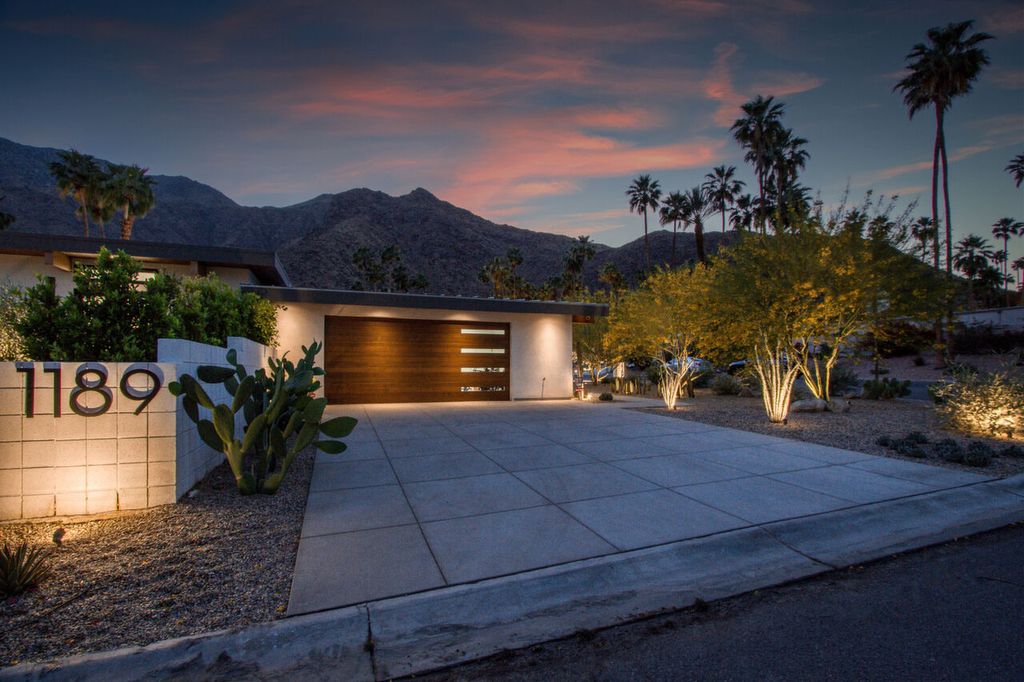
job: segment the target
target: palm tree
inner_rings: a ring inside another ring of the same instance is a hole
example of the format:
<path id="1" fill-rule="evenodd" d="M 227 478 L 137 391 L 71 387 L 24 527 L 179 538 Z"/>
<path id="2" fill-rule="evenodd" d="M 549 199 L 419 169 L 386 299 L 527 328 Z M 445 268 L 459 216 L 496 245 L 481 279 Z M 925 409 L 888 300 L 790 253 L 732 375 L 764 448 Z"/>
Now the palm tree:
<path id="1" fill-rule="evenodd" d="M 740 196 L 736 199 L 733 212 L 730 218 L 730 224 L 732 228 L 738 231 L 748 231 L 753 228 L 755 213 L 755 201 L 748 193 Z"/>
<path id="2" fill-rule="evenodd" d="M 1013 270 L 1017 271 L 1019 276 L 1018 291 L 1024 290 L 1024 257 L 1019 257 L 1013 261 L 1011 266 Z"/>
<path id="3" fill-rule="evenodd" d="M 992 234 L 994 238 L 1003 240 L 1003 249 L 1001 253 L 1001 258 L 1003 278 L 1007 284 L 1011 281 L 1008 274 L 1008 242 L 1011 236 L 1018 236 L 1024 234 L 1024 222 L 1016 221 L 1012 218 L 1004 217 L 995 222 L 992 227 Z M 1009 306 L 1009 290 L 1006 291 L 1006 305 Z"/>
<path id="4" fill-rule="evenodd" d="M 512 298 L 519 298 L 522 281 L 515 270 L 524 262 L 524 258 L 520 249 L 513 247 L 508 250 L 506 254 L 506 261 L 508 265 L 509 277 Z"/>
<path id="5" fill-rule="evenodd" d="M 772 139 L 777 133 L 785 106 L 781 103 L 774 103 L 774 97 L 765 98 L 760 95 L 741 106 L 744 117 L 737 119 L 731 128 L 735 139 L 746 151 L 745 160 L 753 165 L 758 181 L 759 196 L 761 200 L 761 209 L 765 204 L 765 185 L 771 165 L 771 149 Z M 762 210 L 758 215 L 758 223 L 763 233 L 765 232 L 764 215 Z"/>
<path id="6" fill-rule="evenodd" d="M 101 175 L 101 171 L 93 156 L 73 150 L 58 151 L 60 161 L 50 162 L 49 171 L 56 181 L 61 198 L 72 196 L 79 205 L 75 214 L 83 221 L 85 237 L 89 236 L 90 217 L 97 187 L 97 180 Z"/>
<path id="7" fill-rule="evenodd" d="M 940 160 L 942 169 L 947 263 L 947 273 L 952 273 L 952 228 L 948 186 L 948 173 L 944 124 L 945 115 L 955 98 L 969 93 L 982 68 L 989 63 L 988 54 L 977 45 L 993 37 L 986 33 L 967 34 L 973 24 L 972 20 L 927 30 L 928 44 L 920 43 L 914 46 L 906 58 L 909 73 L 894 86 L 894 91 L 901 91 L 911 119 L 917 112 L 929 107 L 934 108 L 936 120 L 936 133 L 933 154 L 932 191 L 932 220 L 938 225 L 938 202 L 937 183 Z"/>
<path id="8" fill-rule="evenodd" d="M 644 235 L 646 259 L 646 267 L 650 269 L 651 257 L 648 235 L 647 212 L 648 208 L 656 210 L 659 205 L 661 194 L 660 183 L 656 180 L 652 180 L 650 174 L 642 174 L 635 178 L 626 193 L 629 198 L 630 212 L 642 213 L 644 220 Z"/>
<path id="9" fill-rule="evenodd" d="M 797 179 L 801 170 L 805 167 L 809 154 L 804 148 L 807 143 L 806 139 L 794 136 L 792 130 L 783 128 L 779 125 L 774 128 L 769 150 L 771 164 L 769 172 L 769 179 L 773 187 L 773 192 L 775 196 L 776 230 L 780 232 L 782 226 L 788 227 L 791 214 L 799 211 L 807 202 L 803 192 L 798 189 Z"/>
<path id="10" fill-rule="evenodd" d="M 703 229 L 703 219 L 714 212 L 715 208 L 704 189 L 700 186 L 696 186 L 684 194 L 684 200 L 683 209 L 684 221 L 693 225 L 698 259 L 702 263 L 706 263 L 706 256 L 704 248 Z"/>
<path id="11" fill-rule="evenodd" d="M 121 228 L 121 239 L 127 240 L 131 238 L 133 226 L 137 219 L 145 216 L 155 206 L 155 199 L 153 189 L 155 183 L 153 179 L 146 175 L 149 169 L 141 168 L 137 165 L 126 166 L 114 164 L 109 164 L 111 175 L 109 186 L 111 202 L 122 210 Z"/>
<path id="12" fill-rule="evenodd" d="M 676 255 L 677 233 L 679 223 L 684 220 L 685 198 L 680 192 L 676 191 L 669 194 L 665 200 L 660 210 L 660 224 L 665 225 L 671 223 L 673 227 L 672 249 L 671 256 L 670 267 L 674 268 L 676 264 Z"/>
<path id="13" fill-rule="evenodd" d="M 935 270 L 939 270 L 939 252 L 938 231 L 932 219 L 925 216 L 920 216 L 911 226 L 911 236 L 920 243 L 922 261 L 928 261 L 928 244 L 931 243 L 934 245 L 933 253 Z"/>
<path id="14" fill-rule="evenodd" d="M 958 242 L 956 246 L 956 251 L 953 257 L 953 264 L 957 270 L 964 274 L 968 281 L 968 291 L 970 302 L 974 303 L 974 285 L 981 277 L 986 270 L 991 268 L 988 262 L 992 257 L 993 253 L 987 241 L 980 237 L 972 234 Z"/>
<path id="15" fill-rule="evenodd" d="M 564 259 L 564 266 L 563 283 L 565 296 L 572 296 L 583 290 L 583 273 L 586 262 L 593 258 L 595 251 L 593 243 L 588 236 L 580 236 L 574 241 Z"/>
<path id="16" fill-rule="evenodd" d="M 736 167 L 723 165 L 714 168 L 712 172 L 705 175 L 705 182 L 703 186 L 721 214 L 722 220 L 722 233 L 726 233 L 726 219 L 725 214 L 727 207 L 733 204 L 745 185 L 742 181 L 735 179 Z"/>
<path id="17" fill-rule="evenodd" d="M 1024 180 L 1024 152 L 1014 157 L 1005 169 L 1009 173 L 1013 176 L 1016 187 L 1019 188 Z"/>
<path id="18" fill-rule="evenodd" d="M 492 297 L 499 298 L 504 297 L 505 287 L 509 273 L 507 262 L 503 259 L 499 257 L 495 257 L 482 268 L 479 273 L 479 278 L 482 283 L 491 285 L 492 289 Z"/>

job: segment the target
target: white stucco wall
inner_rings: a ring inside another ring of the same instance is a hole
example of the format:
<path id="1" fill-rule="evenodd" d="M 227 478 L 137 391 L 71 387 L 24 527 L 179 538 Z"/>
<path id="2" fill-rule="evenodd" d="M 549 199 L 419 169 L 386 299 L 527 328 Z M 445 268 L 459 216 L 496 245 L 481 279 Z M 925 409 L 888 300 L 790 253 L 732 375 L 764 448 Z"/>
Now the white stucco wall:
<path id="1" fill-rule="evenodd" d="M 401 308 L 384 308 L 365 306 L 342 305 L 302 304 L 290 303 L 278 312 L 279 355 L 288 351 L 291 358 L 301 357 L 301 347 L 315 340 L 324 341 L 324 316 L 350 316 L 488 322 L 505 322 L 510 324 L 510 395 L 511 399 L 569 398 L 572 394 L 572 324 L 570 315 L 478 312 L 451 310 Z M 322 352 L 317 362 L 323 365 Z"/>
<path id="2" fill-rule="evenodd" d="M 8 278 L 15 285 L 25 287 L 37 284 L 36 274 L 54 278 L 57 296 L 63 296 L 73 289 L 72 273 L 47 264 L 41 256 L 0 254 L 0 285 Z M 233 286 L 258 283 L 252 272 L 247 268 L 209 267 L 206 272 L 215 274 L 223 281 Z M 154 269 L 186 277 L 195 275 L 191 265 L 153 262 L 141 262 L 143 269 Z"/>

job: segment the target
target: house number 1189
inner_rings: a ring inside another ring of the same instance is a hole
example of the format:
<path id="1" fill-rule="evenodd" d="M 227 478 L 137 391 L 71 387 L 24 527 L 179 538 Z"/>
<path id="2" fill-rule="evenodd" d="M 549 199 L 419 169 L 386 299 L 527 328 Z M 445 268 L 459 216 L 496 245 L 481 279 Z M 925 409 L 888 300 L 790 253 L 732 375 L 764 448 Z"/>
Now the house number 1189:
<path id="1" fill-rule="evenodd" d="M 113 401 L 113 391 L 107 386 L 108 372 L 104 365 L 96 363 L 84 363 L 77 368 L 75 375 L 75 387 L 71 389 L 68 400 L 70 409 L 76 414 L 86 417 L 92 417 L 102 415 L 110 409 Z M 126 371 L 122 376 L 119 387 L 121 393 L 125 398 L 140 402 L 133 413 L 137 415 L 155 398 L 162 385 L 161 378 L 154 372 L 146 368 L 137 368 Z M 16 363 L 16 371 L 25 374 L 24 399 L 24 416 L 33 418 L 35 411 L 34 398 L 35 394 L 36 372 L 35 363 Z M 43 372 L 52 375 L 53 416 L 58 417 L 62 416 L 61 385 L 61 365 L 57 363 L 44 363 Z M 130 378 L 141 375 L 150 378 L 150 388 L 138 390 L 130 384 Z M 89 406 L 82 401 L 89 393 L 99 397 L 99 405 Z"/>

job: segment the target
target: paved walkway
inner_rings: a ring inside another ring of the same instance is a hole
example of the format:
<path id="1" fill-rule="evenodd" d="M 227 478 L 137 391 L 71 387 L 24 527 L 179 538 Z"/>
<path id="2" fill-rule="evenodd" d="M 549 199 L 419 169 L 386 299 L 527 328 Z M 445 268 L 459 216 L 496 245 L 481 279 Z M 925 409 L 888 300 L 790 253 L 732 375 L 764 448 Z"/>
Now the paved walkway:
<path id="1" fill-rule="evenodd" d="M 983 476 L 621 409 L 630 403 L 547 402 L 332 407 L 333 414 L 349 414 L 361 419 L 342 456 L 319 455 L 315 466 L 289 602 L 288 615 L 307 613 L 509 574 L 981 482 Z"/>

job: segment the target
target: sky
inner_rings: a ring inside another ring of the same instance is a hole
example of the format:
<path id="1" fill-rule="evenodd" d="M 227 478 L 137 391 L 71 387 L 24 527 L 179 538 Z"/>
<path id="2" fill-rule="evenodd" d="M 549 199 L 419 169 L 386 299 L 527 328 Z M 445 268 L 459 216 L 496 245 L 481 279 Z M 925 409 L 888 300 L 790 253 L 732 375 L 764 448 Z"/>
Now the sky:
<path id="1" fill-rule="evenodd" d="M 741 104 L 759 93 L 785 102 L 784 123 L 809 142 L 810 159 L 801 179 L 833 207 L 848 187 L 852 202 L 869 190 L 919 202 L 919 214 L 928 214 L 934 118 L 928 111 L 909 119 L 900 95 L 892 91 L 909 51 L 928 28 L 968 19 L 997 38 L 985 45 L 992 59 L 969 96 L 954 102 L 946 123 L 955 240 L 971 232 L 989 236 L 992 222 L 1007 215 L 1024 221 L 1024 189 L 1016 189 L 1004 168 L 1024 147 L 1024 7 L 1018 1 L 826 2 L 807 0 L 634 0 L 627 2 L 442 0 L 354 2 L 311 0 L 224 2 L 4 2 L 0 6 L 0 87 L 0 136 L 31 145 L 78 149 L 102 158 L 144 165 L 154 173 L 186 176 L 214 186 L 241 204 L 283 206 L 359 186 L 399 195 L 420 187 L 493 221 L 620 245 L 642 235 L 642 220 L 629 212 L 624 190 L 638 173 L 650 173 L 666 191 L 693 188 L 715 165 L 736 165 L 738 176 L 756 189 L 754 176 L 729 131 Z M 1024 254 L 1023 237 L 1010 245 L 1012 258 Z"/>

